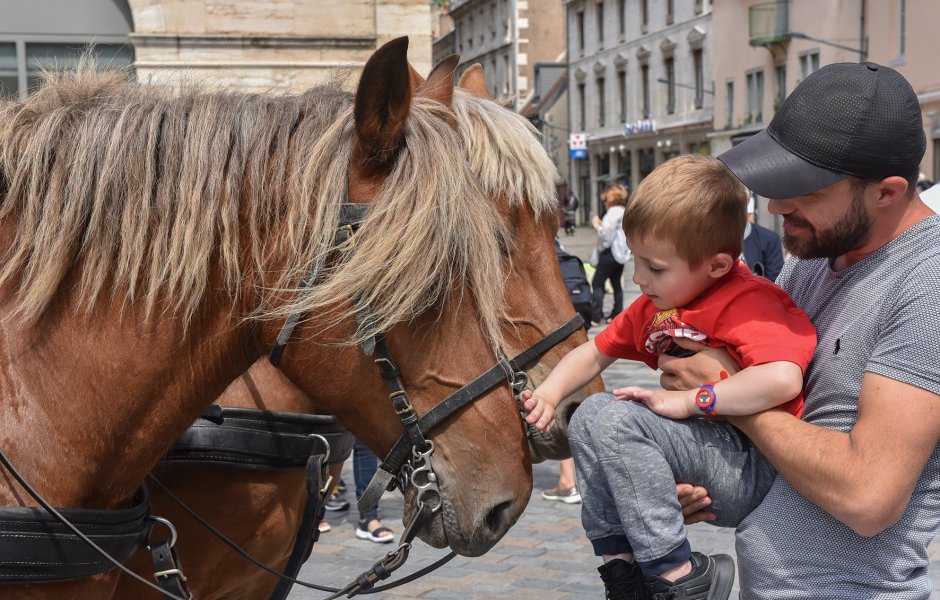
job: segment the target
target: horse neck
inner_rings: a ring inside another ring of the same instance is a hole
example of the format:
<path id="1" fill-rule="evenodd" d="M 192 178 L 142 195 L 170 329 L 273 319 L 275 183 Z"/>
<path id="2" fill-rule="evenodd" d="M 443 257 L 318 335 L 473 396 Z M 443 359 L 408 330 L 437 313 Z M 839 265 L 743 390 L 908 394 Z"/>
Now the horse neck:
<path id="1" fill-rule="evenodd" d="M 104 309 L 86 318 L 78 318 L 68 309 L 53 306 L 38 323 L 27 328 L 0 324 L 0 399 L 0 431 L 4 432 L 2 449 L 27 478 L 54 506 L 113 507 L 126 501 L 168 447 L 239 373 L 245 370 L 257 354 L 250 328 L 233 321 L 230 300 L 208 298 L 184 332 L 177 318 L 146 317 L 131 310 L 120 317 Z M 0 479 L 0 504 L 18 504 L 25 495 Z"/>

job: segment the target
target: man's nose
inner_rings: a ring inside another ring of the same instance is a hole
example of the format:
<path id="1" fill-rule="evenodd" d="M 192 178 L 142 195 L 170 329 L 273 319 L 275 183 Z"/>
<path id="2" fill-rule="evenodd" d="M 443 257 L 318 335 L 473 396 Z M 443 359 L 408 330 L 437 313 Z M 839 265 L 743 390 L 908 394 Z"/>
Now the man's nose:
<path id="1" fill-rule="evenodd" d="M 792 203 L 787 199 L 769 199 L 768 204 L 768 211 L 773 214 L 784 215 L 793 211 Z"/>

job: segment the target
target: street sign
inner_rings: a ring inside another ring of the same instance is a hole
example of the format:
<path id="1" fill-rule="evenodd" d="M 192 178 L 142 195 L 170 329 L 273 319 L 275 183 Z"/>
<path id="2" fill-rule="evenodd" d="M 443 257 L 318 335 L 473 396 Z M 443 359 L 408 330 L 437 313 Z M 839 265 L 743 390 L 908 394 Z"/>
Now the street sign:
<path id="1" fill-rule="evenodd" d="M 569 136 L 569 143 L 570 155 L 572 159 L 580 159 L 587 158 L 587 133 L 571 133 Z"/>

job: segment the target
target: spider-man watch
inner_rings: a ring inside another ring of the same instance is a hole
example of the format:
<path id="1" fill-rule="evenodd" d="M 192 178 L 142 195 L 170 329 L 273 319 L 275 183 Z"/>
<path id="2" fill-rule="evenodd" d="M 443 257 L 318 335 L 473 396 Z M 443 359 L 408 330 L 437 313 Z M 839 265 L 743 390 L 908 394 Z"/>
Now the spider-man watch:
<path id="1" fill-rule="evenodd" d="M 717 398 L 714 388 L 715 382 L 705 382 L 699 389 L 695 396 L 697 408 L 704 413 L 711 415 L 717 414 L 715 411 L 715 406 Z"/>

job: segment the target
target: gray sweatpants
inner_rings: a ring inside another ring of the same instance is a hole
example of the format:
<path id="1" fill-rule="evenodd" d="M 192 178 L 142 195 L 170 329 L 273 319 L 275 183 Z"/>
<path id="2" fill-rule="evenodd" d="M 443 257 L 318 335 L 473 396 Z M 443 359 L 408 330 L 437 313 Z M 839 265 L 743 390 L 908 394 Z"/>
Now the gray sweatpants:
<path id="1" fill-rule="evenodd" d="M 582 496 L 582 524 L 597 556 L 632 552 L 646 576 L 657 575 L 686 561 L 691 553 L 675 488 L 676 482 L 703 485 L 713 502 L 710 508 L 718 517 L 714 525 L 734 527 L 759 504 L 774 480 L 775 470 L 742 433 L 726 422 L 701 419 L 672 420 L 657 415 L 640 403 L 617 400 L 607 393 L 590 396 L 575 411 L 569 429 L 569 442 L 576 464 L 578 488 Z"/>

